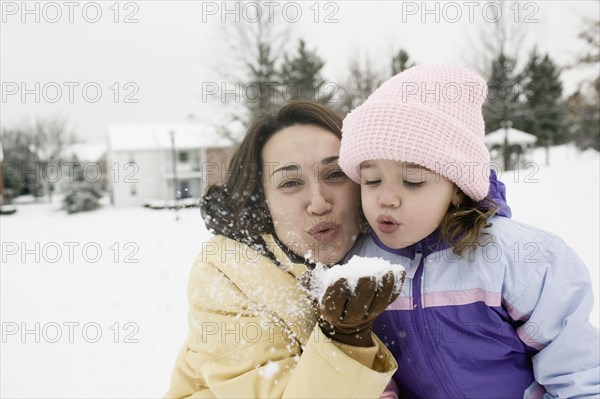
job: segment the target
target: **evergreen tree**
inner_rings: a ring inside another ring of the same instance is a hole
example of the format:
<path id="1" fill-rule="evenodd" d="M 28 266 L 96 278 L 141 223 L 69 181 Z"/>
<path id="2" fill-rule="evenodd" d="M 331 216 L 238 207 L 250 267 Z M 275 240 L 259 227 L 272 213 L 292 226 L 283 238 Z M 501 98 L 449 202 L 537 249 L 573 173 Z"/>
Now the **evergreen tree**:
<path id="1" fill-rule="evenodd" d="M 515 60 L 501 52 L 497 58 L 492 63 L 490 77 L 487 83 L 488 87 L 488 93 L 483 108 L 486 132 L 491 132 L 500 128 L 505 121 L 513 121 L 524 112 L 522 100 L 520 95 L 519 86 L 521 78 L 515 70 Z"/>
<path id="2" fill-rule="evenodd" d="M 306 44 L 304 40 L 300 39 L 298 43 L 297 53 L 291 57 L 286 53 L 279 74 L 279 79 L 282 92 L 282 98 L 287 101 L 303 99 L 325 103 L 331 101 L 335 93 L 335 90 L 330 90 L 322 76 L 321 71 L 326 62 L 317 55 L 316 51 L 312 51 L 306 48 Z"/>
<path id="3" fill-rule="evenodd" d="M 256 57 L 254 61 L 247 64 L 250 75 L 244 91 L 246 97 L 245 102 L 249 115 L 248 120 L 252 120 L 276 107 L 279 96 L 277 94 L 277 73 L 275 65 L 277 59 L 273 56 L 271 45 L 262 41 L 256 42 Z"/>
<path id="4" fill-rule="evenodd" d="M 526 112 L 522 113 L 514 122 L 517 127 L 538 137 L 537 145 L 547 146 L 564 143 L 568 137 L 565 128 L 565 114 L 563 110 L 561 98 L 562 94 L 562 84 L 560 80 L 560 70 L 547 54 L 541 57 L 535 48 L 531 53 L 529 61 L 522 74 L 522 86 L 524 91 Z"/>
<path id="5" fill-rule="evenodd" d="M 574 140 L 577 147 L 583 150 L 590 148 L 600 151 L 600 108 L 599 104 L 600 92 L 600 78 L 596 80 L 596 90 L 595 99 L 591 99 L 584 95 L 579 90 L 571 95 L 564 103 L 567 114 L 566 120 L 569 127 L 568 129 L 569 133 Z"/>

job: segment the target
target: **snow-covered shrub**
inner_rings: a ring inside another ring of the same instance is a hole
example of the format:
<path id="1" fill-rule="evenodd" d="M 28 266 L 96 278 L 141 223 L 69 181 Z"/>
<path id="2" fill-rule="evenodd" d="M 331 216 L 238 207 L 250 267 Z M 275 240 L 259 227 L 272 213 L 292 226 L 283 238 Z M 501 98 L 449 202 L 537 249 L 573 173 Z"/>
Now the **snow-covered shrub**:
<path id="1" fill-rule="evenodd" d="M 63 201 L 63 208 L 70 214 L 83 211 L 88 211 L 96 209 L 100 206 L 99 201 L 102 196 L 99 186 L 100 185 L 87 182 L 76 181 L 69 184 L 65 189 Z"/>

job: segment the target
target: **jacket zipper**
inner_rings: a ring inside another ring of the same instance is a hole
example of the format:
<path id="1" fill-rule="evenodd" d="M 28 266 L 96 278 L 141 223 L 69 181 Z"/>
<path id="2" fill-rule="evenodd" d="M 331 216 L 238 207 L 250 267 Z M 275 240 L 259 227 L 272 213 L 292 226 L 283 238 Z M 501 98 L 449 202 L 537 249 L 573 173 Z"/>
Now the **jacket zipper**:
<path id="1" fill-rule="evenodd" d="M 448 398 L 456 398 L 460 397 L 449 384 L 445 373 L 441 368 L 434 351 L 433 346 L 424 328 L 424 315 L 422 303 L 422 291 L 421 293 L 422 278 L 424 271 L 424 259 L 419 245 L 414 259 L 418 259 L 418 266 L 413 281 L 413 317 L 417 330 L 422 349 L 426 356 L 436 378 Z"/>

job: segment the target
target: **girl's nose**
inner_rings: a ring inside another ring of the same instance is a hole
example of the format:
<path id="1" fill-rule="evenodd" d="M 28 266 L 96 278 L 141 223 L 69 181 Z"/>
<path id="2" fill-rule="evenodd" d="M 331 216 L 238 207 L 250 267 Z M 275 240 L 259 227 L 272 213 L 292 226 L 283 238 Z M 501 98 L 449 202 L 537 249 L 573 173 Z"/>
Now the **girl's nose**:
<path id="1" fill-rule="evenodd" d="M 398 194 L 392 190 L 388 188 L 383 188 L 379 196 L 379 205 L 383 207 L 391 207 L 395 208 L 399 207 L 401 203 L 400 198 Z"/>

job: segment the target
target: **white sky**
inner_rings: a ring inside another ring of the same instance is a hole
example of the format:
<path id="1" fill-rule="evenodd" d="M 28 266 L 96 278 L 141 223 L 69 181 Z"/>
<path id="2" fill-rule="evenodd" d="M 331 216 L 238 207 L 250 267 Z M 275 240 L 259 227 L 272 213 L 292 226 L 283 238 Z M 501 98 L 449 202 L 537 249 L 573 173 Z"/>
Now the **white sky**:
<path id="1" fill-rule="evenodd" d="M 228 118 L 229 109 L 219 102 L 217 94 L 212 101 L 202 101 L 203 85 L 214 82 L 220 85 L 230 68 L 231 55 L 226 50 L 222 17 L 230 24 L 234 23 L 235 14 L 223 15 L 223 2 L 176 1 L 121 1 L 74 2 L 72 7 L 63 1 L 49 2 L 28 1 L 25 6 L 33 12 L 24 14 L 22 1 L 2 1 L 2 18 L 0 46 L 0 79 L 2 83 L 0 121 L 3 126 L 12 126 L 39 116 L 65 117 L 78 136 L 92 142 L 103 141 L 109 123 L 180 122 L 192 113 L 201 120 L 216 124 Z M 302 11 L 296 24 L 281 19 L 285 2 L 274 2 L 273 9 L 282 26 L 291 28 L 292 39 L 303 38 L 327 63 L 323 72 L 328 81 L 344 82 L 349 59 L 358 54 L 368 54 L 377 69 L 387 68 L 393 51 L 403 47 L 417 63 L 449 63 L 472 66 L 473 49 L 477 47 L 482 26 L 488 25 L 493 9 L 488 9 L 488 19 L 483 15 L 485 2 L 426 2 L 428 10 L 437 8 L 440 12 L 424 15 L 423 1 L 341 1 L 333 2 L 297 1 L 285 8 L 290 21 L 296 17 L 295 10 Z M 570 64 L 585 46 L 577 37 L 585 18 L 599 18 L 599 1 L 507 1 L 508 12 L 501 17 L 511 26 L 515 19 L 526 23 L 526 35 L 520 47 L 524 53 L 535 43 L 561 65 Z M 565 91 L 572 92 L 581 79 L 594 71 L 580 69 L 563 73 Z M 33 93 L 21 98 L 23 87 L 34 92 L 39 81 L 39 104 Z M 268 18 L 269 6 L 264 2 L 252 2 L 260 6 L 263 18 Z M 90 102 L 96 94 L 94 87 L 100 87 L 102 93 L 97 103 Z M 253 9 L 247 8 L 247 13 L 240 12 L 240 17 L 254 18 Z M 138 103 L 125 103 L 124 98 L 128 93 Z M 90 23 L 96 16 L 96 8 L 102 12 L 98 22 Z M 69 84 L 73 87 L 73 102 L 69 102 Z M 120 98 L 116 104 L 113 97 L 119 87 Z M 88 83 L 87 101 L 81 90 Z M 139 22 L 122 23 L 127 16 Z M 118 22 L 114 23 L 115 9 L 119 9 Z M 336 22 L 323 22 L 328 15 Z M 56 87 L 62 88 L 61 96 L 57 97 Z M 313 21 L 319 9 L 318 22 Z"/>

